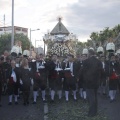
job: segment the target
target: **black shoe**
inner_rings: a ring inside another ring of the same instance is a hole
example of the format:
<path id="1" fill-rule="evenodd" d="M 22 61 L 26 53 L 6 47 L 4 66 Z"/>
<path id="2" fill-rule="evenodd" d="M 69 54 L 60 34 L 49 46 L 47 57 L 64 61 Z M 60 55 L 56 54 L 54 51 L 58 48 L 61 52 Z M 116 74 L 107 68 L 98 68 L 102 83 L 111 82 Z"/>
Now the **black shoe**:
<path id="1" fill-rule="evenodd" d="M 51 100 L 50 103 L 54 103 L 54 100 Z"/>
<path id="2" fill-rule="evenodd" d="M 98 114 L 90 114 L 86 115 L 89 117 L 94 117 Z"/>
<path id="3" fill-rule="evenodd" d="M 15 105 L 18 105 L 18 102 L 15 102 Z"/>
<path id="4" fill-rule="evenodd" d="M 29 105 L 29 101 L 27 101 L 27 105 Z"/>
<path id="5" fill-rule="evenodd" d="M 12 102 L 9 102 L 8 105 L 12 105 Z"/>
<path id="6" fill-rule="evenodd" d="M 74 99 L 75 102 L 77 102 L 77 99 Z"/>
<path id="7" fill-rule="evenodd" d="M 86 103 L 87 101 L 87 99 L 83 99 L 83 102 Z"/>
<path id="8" fill-rule="evenodd" d="M 43 100 L 44 103 L 48 102 L 46 101 L 48 100 Z"/>
<path id="9" fill-rule="evenodd" d="M 67 104 L 69 101 L 70 100 L 66 100 Z"/>
<path id="10" fill-rule="evenodd" d="M 16 97 L 19 99 L 20 99 L 20 96 Z"/>
<path id="11" fill-rule="evenodd" d="M 32 104 L 36 104 L 35 100 Z"/>
<path id="12" fill-rule="evenodd" d="M 106 95 L 106 93 L 103 93 L 103 95 Z"/>
<path id="13" fill-rule="evenodd" d="M 110 100 L 110 103 L 114 102 L 114 100 Z"/>

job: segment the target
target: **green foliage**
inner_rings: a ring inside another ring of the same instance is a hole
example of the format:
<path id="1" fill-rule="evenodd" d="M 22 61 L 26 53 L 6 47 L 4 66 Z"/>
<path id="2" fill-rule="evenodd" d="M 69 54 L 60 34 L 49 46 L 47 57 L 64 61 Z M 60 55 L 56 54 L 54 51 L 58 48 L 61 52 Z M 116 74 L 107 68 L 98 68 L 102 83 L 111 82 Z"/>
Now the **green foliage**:
<path id="1" fill-rule="evenodd" d="M 0 54 L 1 54 L 6 50 L 10 51 L 11 49 L 11 34 L 4 34 L 0 36 Z M 15 41 L 20 40 L 22 43 L 22 50 L 26 49 L 25 48 L 30 46 L 30 43 L 28 37 L 23 34 L 15 34 L 14 39 Z"/>
<path id="2" fill-rule="evenodd" d="M 120 24 L 119 24 L 113 28 L 109 29 L 111 28 L 107 27 L 101 31 L 99 32 L 92 32 L 90 36 L 91 39 L 97 42 L 101 42 L 103 45 L 105 41 L 109 39 L 108 38 L 112 37 L 110 38 L 116 38 L 118 35 L 120 31 Z"/>

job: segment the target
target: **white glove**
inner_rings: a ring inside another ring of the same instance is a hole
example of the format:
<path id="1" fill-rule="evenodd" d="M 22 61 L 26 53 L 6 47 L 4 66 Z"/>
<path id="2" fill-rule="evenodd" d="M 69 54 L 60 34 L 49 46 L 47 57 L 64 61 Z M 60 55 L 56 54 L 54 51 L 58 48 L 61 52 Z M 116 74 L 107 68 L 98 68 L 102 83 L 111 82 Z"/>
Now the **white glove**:
<path id="1" fill-rule="evenodd" d="M 62 78 L 62 83 L 64 80 L 64 78 Z"/>
<path id="2" fill-rule="evenodd" d="M 23 85 L 23 82 L 20 78 L 20 84 Z"/>
<path id="3" fill-rule="evenodd" d="M 31 79 L 31 85 L 35 84 L 34 83 L 33 79 Z"/>

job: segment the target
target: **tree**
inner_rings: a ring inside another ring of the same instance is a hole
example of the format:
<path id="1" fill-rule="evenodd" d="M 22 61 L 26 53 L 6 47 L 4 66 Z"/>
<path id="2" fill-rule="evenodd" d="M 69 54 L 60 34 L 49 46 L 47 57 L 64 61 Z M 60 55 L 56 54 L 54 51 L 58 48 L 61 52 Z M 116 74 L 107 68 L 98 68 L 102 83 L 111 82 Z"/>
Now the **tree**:
<path id="1" fill-rule="evenodd" d="M 1 54 L 6 50 L 10 51 L 11 49 L 11 34 L 4 34 L 0 36 L 0 54 Z M 14 39 L 14 41 L 19 40 L 22 42 L 22 50 L 26 49 L 26 45 L 28 48 L 30 46 L 30 42 L 28 38 L 28 37 L 23 34 L 15 34 Z"/>

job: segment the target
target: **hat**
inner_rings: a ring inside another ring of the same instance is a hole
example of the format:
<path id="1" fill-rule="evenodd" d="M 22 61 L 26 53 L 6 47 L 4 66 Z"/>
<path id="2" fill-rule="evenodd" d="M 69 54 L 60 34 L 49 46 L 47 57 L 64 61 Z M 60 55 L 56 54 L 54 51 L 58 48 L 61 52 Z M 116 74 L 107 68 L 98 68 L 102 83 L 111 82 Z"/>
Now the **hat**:
<path id="1" fill-rule="evenodd" d="M 17 53 L 13 52 L 12 51 L 11 56 L 16 57 L 17 57 Z"/>

